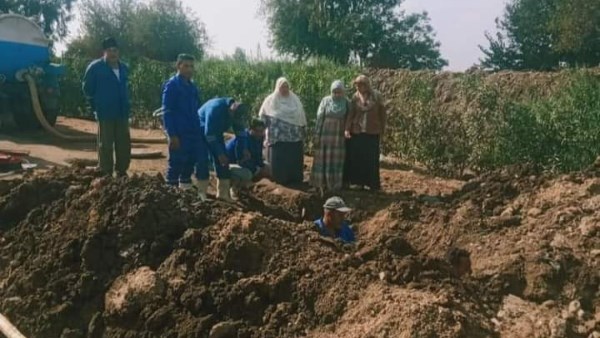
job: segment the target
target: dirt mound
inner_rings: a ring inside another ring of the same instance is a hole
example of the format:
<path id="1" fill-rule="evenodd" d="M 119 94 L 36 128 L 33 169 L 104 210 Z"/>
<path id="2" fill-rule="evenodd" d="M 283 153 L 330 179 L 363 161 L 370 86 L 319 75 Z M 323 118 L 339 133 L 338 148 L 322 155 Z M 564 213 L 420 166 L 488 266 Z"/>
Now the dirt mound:
<path id="1" fill-rule="evenodd" d="M 452 195 L 426 196 L 410 192 L 370 195 L 364 192 L 344 192 L 343 197 L 359 210 L 352 216 L 360 241 L 352 246 L 321 238 L 309 221 L 318 215 L 322 199 L 310 194 L 261 183 L 235 206 L 215 202 L 199 203 L 192 195 L 166 187 L 161 177 L 139 176 L 121 180 L 97 178 L 91 170 L 57 170 L 4 185 L 0 190 L 0 309 L 29 337 L 366 337 L 403 336 L 474 337 L 513 336 L 520 326 L 535 321 L 539 331 L 559 337 L 583 337 L 600 328 L 599 264 L 596 203 L 600 203 L 600 184 L 590 173 L 557 178 L 546 177 L 527 170 L 517 176 L 510 170 L 477 178 Z M 474 276 L 460 281 L 442 255 L 453 245 L 465 247 L 472 253 Z M 520 222 L 498 224 L 497 219 L 510 214 Z M 580 306 L 573 311 L 573 300 Z M 519 313 L 530 313 L 527 320 Z"/>

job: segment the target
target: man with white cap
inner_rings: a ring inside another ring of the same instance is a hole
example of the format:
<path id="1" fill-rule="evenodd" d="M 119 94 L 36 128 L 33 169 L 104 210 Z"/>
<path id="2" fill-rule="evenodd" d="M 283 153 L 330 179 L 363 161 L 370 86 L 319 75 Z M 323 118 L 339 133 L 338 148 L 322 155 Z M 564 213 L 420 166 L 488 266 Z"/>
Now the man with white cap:
<path id="1" fill-rule="evenodd" d="M 339 197 L 331 197 L 324 203 L 324 213 L 323 217 L 315 221 L 315 224 L 319 233 L 323 236 L 341 240 L 345 243 L 351 243 L 355 241 L 355 237 L 354 233 L 350 227 L 349 222 L 345 218 L 346 214 L 352 210 L 346 206 L 345 202 Z"/>

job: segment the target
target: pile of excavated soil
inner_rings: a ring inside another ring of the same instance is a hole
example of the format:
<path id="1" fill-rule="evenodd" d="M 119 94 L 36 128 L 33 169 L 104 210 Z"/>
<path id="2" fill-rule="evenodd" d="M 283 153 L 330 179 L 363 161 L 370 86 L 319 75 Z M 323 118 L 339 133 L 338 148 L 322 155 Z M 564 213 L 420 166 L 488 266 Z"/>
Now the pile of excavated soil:
<path id="1" fill-rule="evenodd" d="M 454 193 L 431 197 L 410 191 L 371 195 L 366 192 L 344 192 L 343 197 L 358 210 L 351 215 L 360 241 L 352 246 L 321 238 L 308 220 L 316 217 L 323 200 L 311 194 L 263 184 L 235 205 L 213 202 L 199 203 L 193 195 L 165 187 L 161 177 L 139 176 L 126 179 L 102 179 L 83 169 L 61 169 L 16 181 L 0 182 L 0 309 L 27 337 L 509 337 L 587 337 L 600 331 L 600 212 L 600 184 L 595 170 L 556 178 L 542 175 L 529 168 L 509 168 L 471 180 Z M 464 247 L 472 253 L 473 275 L 459 280 L 442 256 L 452 246 Z"/>

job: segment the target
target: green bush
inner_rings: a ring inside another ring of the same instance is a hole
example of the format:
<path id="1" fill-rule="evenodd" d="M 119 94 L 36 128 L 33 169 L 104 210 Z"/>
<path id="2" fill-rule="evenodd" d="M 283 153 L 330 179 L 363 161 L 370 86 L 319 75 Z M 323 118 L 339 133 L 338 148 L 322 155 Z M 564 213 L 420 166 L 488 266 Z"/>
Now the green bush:
<path id="1" fill-rule="evenodd" d="M 592 163 L 600 153 L 600 78 L 597 70 L 580 70 L 558 73 L 509 73 L 487 74 L 482 73 L 464 74 L 394 71 L 373 71 L 371 75 L 386 98 L 390 109 L 387 135 L 383 143 L 384 153 L 423 165 L 438 174 L 453 176 L 458 176 L 467 168 L 481 171 L 519 163 L 530 163 L 561 171 L 578 170 Z"/>

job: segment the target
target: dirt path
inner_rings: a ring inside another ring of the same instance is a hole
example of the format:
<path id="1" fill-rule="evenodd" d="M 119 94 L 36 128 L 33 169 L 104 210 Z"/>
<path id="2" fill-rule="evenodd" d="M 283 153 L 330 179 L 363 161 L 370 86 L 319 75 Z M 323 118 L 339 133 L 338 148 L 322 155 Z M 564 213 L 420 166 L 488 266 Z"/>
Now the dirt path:
<path id="1" fill-rule="evenodd" d="M 22 132 L 11 131 L 7 133 L 0 133 L 0 149 L 10 149 L 30 152 L 30 156 L 28 160 L 39 165 L 41 169 L 46 169 L 53 166 L 67 166 L 70 160 L 77 159 L 95 160 L 97 158 L 95 150 L 96 145 L 93 143 L 76 143 L 63 141 L 55 138 L 43 131 L 22 133 Z M 67 134 L 82 135 L 95 135 L 96 131 L 96 123 L 87 120 L 63 118 L 59 118 L 57 125 L 57 129 Z M 158 160 L 141 160 L 133 159 L 131 166 L 131 172 L 139 172 L 152 173 L 162 171 L 164 167 L 164 159 Z M 146 130 L 132 129 L 132 137 L 144 138 L 142 137 L 154 138 L 163 136 L 161 132 L 157 130 Z M 142 144 L 134 146 L 141 148 L 152 150 L 165 150 L 165 146 L 158 144 Z"/>

